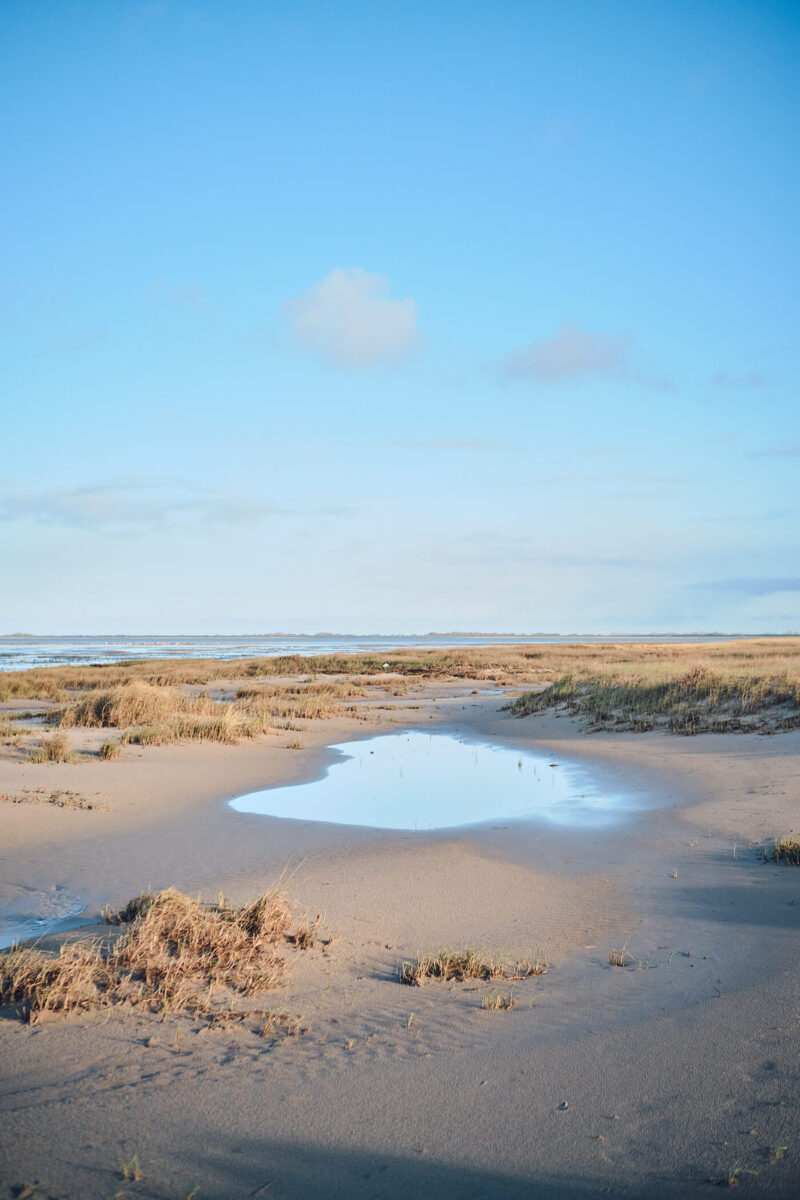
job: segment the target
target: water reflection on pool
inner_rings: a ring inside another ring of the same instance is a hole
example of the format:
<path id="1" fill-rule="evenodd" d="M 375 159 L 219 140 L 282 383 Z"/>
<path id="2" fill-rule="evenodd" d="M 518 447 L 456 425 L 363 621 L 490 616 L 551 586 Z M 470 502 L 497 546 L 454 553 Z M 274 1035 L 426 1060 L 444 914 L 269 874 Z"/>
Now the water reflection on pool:
<path id="1" fill-rule="evenodd" d="M 594 828 L 618 822 L 634 805 L 623 795 L 601 790 L 582 768 L 564 765 L 539 755 L 490 744 L 469 742 L 450 735 L 411 731 L 332 746 L 341 756 L 322 780 L 248 793 L 229 802 L 236 811 L 305 820 L 402 830 L 427 830 L 503 820 L 536 819 L 557 825 Z"/>

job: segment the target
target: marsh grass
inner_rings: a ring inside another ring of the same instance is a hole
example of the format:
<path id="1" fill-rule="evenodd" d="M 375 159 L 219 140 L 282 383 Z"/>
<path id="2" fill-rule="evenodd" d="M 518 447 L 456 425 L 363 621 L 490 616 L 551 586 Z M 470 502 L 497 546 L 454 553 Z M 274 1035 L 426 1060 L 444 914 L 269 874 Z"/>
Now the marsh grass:
<path id="1" fill-rule="evenodd" d="M 398 649 L 385 658 L 366 655 L 281 656 L 224 661 L 213 659 L 144 660 L 95 666 L 65 666 L 0 673 L 0 701 L 12 698 L 66 700 L 70 694 L 104 690 L 138 681 L 161 687 L 202 686 L 218 680 L 290 679 L 298 687 L 300 679 L 319 687 L 316 676 L 340 676 L 336 683 L 355 688 L 386 684 L 401 686 L 386 676 L 439 679 L 446 678 L 505 682 L 545 682 L 569 674 L 595 675 L 613 670 L 623 678 L 633 675 L 675 677 L 700 664 L 745 677 L 787 674 L 796 686 L 800 681 L 800 637 L 751 638 L 723 643 L 657 643 L 581 642 L 519 646 L 496 645 L 438 650 Z"/>
<path id="2" fill-rule="evenodd" d="M 144 744 L 196 739 L 233 743 L 246 736 L 255 736 L 264 729 L 250 716 L 228 704 L 222 705 L 207 697 L 187 695 L 176 689 L 136 682 L 83 698 L 66 707 L 48 714 L 48 720 L 62 728 L 83 727 L 115 728 L 129 730 L 127 740 Z"/>
<path id="3" fill-rule="evenodd" d="M 137 897 L 118 913 L 105 912 L 108 923 L 126 927 L 117 938 L 65 943 L 56 957 L 28 945 L 0 954 L 0 1004 L 17 1006 L 21 1019 L 33 1022 L 44 1012 L 67 1013 L 120 1004 L 143 1005 L 161 1014 L 187 1010 L 200 1017 L 228 1011 L 241 998 L 272 989 L 282 981 L 284 964 L 278 950 L 287 941 L 294 917 L 285 894 L 275 889 L 237 910 L 222 899 L 216 904 L 205 904 L 172 888 Z"/>
<path id="4" fill-rule="evenodd" d="M 423 954 L 413 961 L 403 961 L 398 972 L 400 982 L 410 985 L 420 986 L 432 979 L 437 980 L 462 982 L 466 980 L 487 981 L 497 979 L 520 980 L 545 973 L 549 966 L 543 958 L 519 960 L 512 966 L 498 958 L 484 959 L 473 947 L 461 951 L 443 950 L 437 955 Z"/>
<path id="5" fill-rule="evenodd" d="M 365 693 L 365 687 L 372 681 L 363 682 L 347 679 L 338 681 L 328 681 L 320 683 L 300 681 L 278 685 L 253 685 L 236 688 L 235 699 L 294 700 L 324 700 L 363 697 Z"/>
<path id="6" fill-rule="evenodd" d="M 736 674 L 731 671 L 712 670 L 708 665 L 697 664 L 677 675 L 662 662 L 649 665 L 649 672 L 636 675 L 623 674 L 616 670 L 594 673 L 566 674 L 542 691 L 524 694 L 504 707 L 518 718 L 552 709 L 562 709 L 571 715 L 585 717 L 592 728 L 641 732 L 662 728 L 680 734 L 758 730 L 768 732 L 800 727 L 800 676 L 785 671 L 779 674 Z"/>
<path id="7" fill-rule="evenodd" d="M 274 732 L 276 720 L 289 718 L 314 719 L 343 715 L 367 718 L 369 713 L 343 704 L 330 694 L 311 696 L 275 696 L 261 689 L 245 689 L 237 700 L 220 702 L 202 694 L 191 694 L 174 687 L 135 681 L 104 691 L 90 693 L 63 707 L 53 709 L 47 713 L 46 720 L 61 729 L 78 728 L 115 728 L 124 731 L 121 741 L 142 745 L 157 745 L 189 740 L 209 740 L 228 744 Z"/>
<path id="8" fill-rule="evenodd" d="M 507 707 L 518 717 L 554 708 L 587 718 L 592 729 L 645 730 L 662 727 L 676 733 L 754 729 L 771 732 L 800 726 L 800 638 L 775 637 L 723 643 L 580 643 L 526 646 L 488 646 L 441 650 L 399 649 L 386 658 L 367 655 L 284 656 L 235 660 L 148 660 L 99 666 L 39 668 L 27 671 L 0 673 L 0 701 L 24 697 L 48 702 L 47 720 L 63 729 L 78 726 L 120 728 L 129 740 L 145 745 L 200 739 L 234 743 L 304 720 L 344 717 L 369 720 L 371 707 L 347 700 L 374 696 L 377 689 L 403 696 L 410 681 L 465 681 L 544 688 L 521 696 Z M 223 680 L 230 684 L 232 699 L 216 700 L 195 690 Z"/>
<path id="9" fill-rule="evenodd" d="M 765 860 L 790 865 L 800 866 L 800 838 L 793 835 L 789 835 L 780 839 L 776 839 L 772 845 L 764 848 L 763 855 Z"/>
<path id="10" fill-rule="evenodd" d="M 106 739 L 101 745 L 98 752 L 100 759 L 106 761 L 113 760 L 121 755 L 122 749 L 120 741 L 113 739 Z"/>

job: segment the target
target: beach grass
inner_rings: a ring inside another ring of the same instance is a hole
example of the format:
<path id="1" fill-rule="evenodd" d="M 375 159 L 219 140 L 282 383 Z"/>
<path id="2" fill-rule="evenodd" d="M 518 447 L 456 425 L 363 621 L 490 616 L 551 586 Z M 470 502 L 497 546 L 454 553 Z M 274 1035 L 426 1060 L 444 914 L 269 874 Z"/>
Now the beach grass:
<path id="1" fill-rule="evenodd" d="M 523 717 L 553 709 L 586 719 L 592 729 L 645 732 L 659 727 L 678 734 L 751 731 L 774 732 L 800 727 L 800 667 L 782 662 L 780 670 L 764 671 L 758 660 L 746 671 L 738 657 L 718 659 L 714 668 L 700 661 L 686 670 L 662 659 L 649 661 L 632 670 L 618 664 L 565 674 L 541 691 L 524 693 L 505 706 L 514 716 Z"/>
<path id="2" fill-rule="evenodd" d="M 173 888 L 138 896 L 116 914 L 106 909 L 106 923 L 125 928 L 117 937 L 66 942 L 56 956 L 33 946 L 16 947 L 0 954 L 0 1005 L 16 1006 L 19 1016 L 32 1023 L 44 1012 L 68 1013 L 127 1003 L 163 1013 L 190 1010 L 196 1017 L 231 1011 L 237 1000 L 275 988 L 284 976 L 284 963 L 278 950 L 289 943 L 294 916 L 284 892 L 271 890 L 244 907 L 233 908 L 221 896 L 218 904 L 206 904 Z M 298 940 L 295 947 L 303 949 L 305 942 Z"/>
<path id="3" fill-rule="evenodd" d="M 764 860 L 791 865 L 800 866 L 800 838 L 794 835 L 788 835 L 774 841 L 772 845 L 764 849 Z"/>
<path id="4" fill-rule="evenodd" d="M 399 966 L 398 974 L 400 982 L 414 986 L 421 986 L 430 980 L 462 982 L 466 980 L 490 981 L 496 979 L 519 980 L 546 973 L 548 965 L 544 958 L 518 960 L 511 966 L 499 957 L 483 957 L 473 946 L 462 950 L 441 950 L 438 954 L 424 953 L 412 961 L 405 961 Z"/>
<path id="5" fill-rule="evenodd" d="M 155 745 L 188 740 L 206 740 L 232 744 L 264 734 L 276 732 L 275 722 L 289 718 L 316 719 L 345 715 L 366 716 L 331 695 L 283 697 L 254 691 L 231 701 L 211 699 L 208 695 L 187 692 L 175 687 L 136 680 L 105 691 L 91 692 L 63 706 L 51 708 L 46 715 L 46 721 L 62 730 L 78 728 L 112 728 L 124 731 L 121 741 L 142 745 Z M 100 757 L 115 757 L 114 743 L 106 743 Z"/>
<path id="6" fill-rule="evenodd" d="M 59 732 L 42 738 L 40 746 L 29 754 L 29 761 L 37 763 L 61 763 L 73 761 L 74 754 L 68 738 L 64 733 Z"/>
<path id="7" fill-rule="evenodd" d="M 486 1011 L 497 1011 L 510 1010 L 516 1006 L 516 1001 L 512 991 L 506 994 L 500 991 L 484 996 L 481 1004 L 481 1008 Z"/>
<path id="8" fill-rule="evenodd" d="M 283 656 L 234 660 L 147 660 L 98 666 L 38 668 L 26 671 L 0 673 L 0 702 L 22 698 L 46 702 L 48 719 L 63 729 L 84 726 L 115 727 L 130 732 L 130 740 L 145 744 L 201 739 L 233 743 L 274 729 L 277 723 L 343 716 L 368 718 L 369 707 L 357 702 L 370 699 L 378 688 L 391 695 L 404 695 L 410 681 L 467 681 L 528 689 L 507 707 L 519 718 L 553 709 L 586 718 L 590 728 L 644 731 L 656 728 L 682 733 L 754 730 L 773 732 L 800 726 L 800 637 L 773 637 L 711 643 L 623 642 L 502 645 L 435 650 L 404 648 L 383 656 L 359 655 Z M 202 688 L 229 688 L 229 694 L 212 698 Z"/>

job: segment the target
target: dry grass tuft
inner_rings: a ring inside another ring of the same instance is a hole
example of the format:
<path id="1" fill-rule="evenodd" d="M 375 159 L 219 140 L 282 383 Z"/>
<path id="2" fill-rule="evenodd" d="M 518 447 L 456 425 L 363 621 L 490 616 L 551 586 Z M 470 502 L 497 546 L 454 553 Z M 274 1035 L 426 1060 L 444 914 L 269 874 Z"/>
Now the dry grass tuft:
<path id="1" fill-rule="evenodd" d="M 252 937 L 265 937 L 273 941 L 277 941 L 287 936 L 293 920 L 293 913 L 284 892 L 273 890 L 262 895 L 249 905 L 240 910 L 238 920 L 243 929 Z"/>
<path id="2" fill-rule="evenodd" d="M 469 979 L 486 980 L 504 977 L 503 964 L 497 960 L 483 961 L 474 949 L 470 948 L 463 951 L 441 951 L 438 955 L 426 954 L 419 956 L 414 962 L 402 962 L 399 972 L 400 981 L 406 984 L 420 986 L 431 979 L 462 981 Z"/>
<path id="3" fill-rule="evenodd" d="M 481 1006 L 483 1010 L 490 1011 L 495 1011 L 510 1010 L 516 1006 L 516 1001 L 511 991 L 506 995 L 499 991 L 484 996 Z"/>
<path id="4" fill-rule="evenodd" d="M 791 865 L 800 866 L 800 838 L 793 835 L 789 835 L 780 839 L 776 839 L 771 847 L 764 847 L 764 860 Z"/>
<path id="5" fill-rule="evenodd" d="M 535 959 L 528 959 L 518 960 L 515 966 L 507 972 L 506 978 L 513 981 L 520 980 L 547 973 L 549 968 L 549 964 L 545 958 L 537 955 Z"/>
<path id="6" fill-rule="evenodd" d="M 120 910 L 115 913 L 107 904 L 102 911 L 102 915 L 106 924 L 113 925 L 128 924 L 145 915 L 155 899 L 153 893 L 149 891 L 140 894 L 128 901 L 126 905 Z"/>
<path id="7" fill-rule="evenodd" d="M 283 893 L 271 891 L 239 910 L 228 905 L 222 897 L 217 905 L 206 905 L 171 888 L 158 893 L 138 896 L 117 914 L 105 913 L 108 923 L 128 926 L 115 941 L 72 942 L 63 946 L 56 957 L 33 947 L 15 948 L 0 955 L 0 1004 L 18 1004 L 22 1018 L 32 1022 L 43 1012 L 68 1012 L 124 1003 L 141 1004 L 163 1013 L 188 1009 L 198 1016 L 230 1011 L 235 1000 L 274 988 L 281 980 L 283 964 L 277 948 L 286 941 L 292 921 L 291 910 Z"/>
<path id="8" fill-rule="evenodd" d="M 47 737 L 43 737 L 39 748 L 30 754 L 29 761 L 39 763 L 49 762 L 54 763 L 71 762 L 74 756 L 68 737 L 62 733 L 57 733 Z"/>
<path id="9" fill-rule="evenodd" d="M 16 720 L 4 719 L 0 721 L 0 742 L 4 745 L 17 747 L 21 745 L 24 737 L 34 732 L 30 727 L 22 725 Z"/>
<path id="10" fill-rule="evenodd" d="M 519 960 L 510 968 L 503 960 L 494 958 L 483 959 L 473 947 L 461 951 L 442 950 L 438 955 L 425 954 L 412 961 L 404 961 L 399 968 L 399 978 L 401 982 L 410 985 L 421 986 L 430 979 L 459 982 L 470 979 L 486 981 L 496 979 L 520 980 L 545 973 L 549 966 L 543 958 Z"/>
<path id="11" fill-rule="evenodd" d="M 610 965 L 620 967 L 625 967 L 631 959 L 625 947 L 620 948 L 613 948 L 610 953 L 609 961 Z"/>
<path id="12" fill-rule="evenodd" d="M 65 944 L 57 957 L 50 957 L 34 947 L 13 948 L 0 954 L 0 1005 L 19 1004 L 22 1019 L 33 1022 L 43 1012 L 86 1010 L 104 1001 L 113 992 L 114 974 L 98 943 Z"/>
<path id="13" fill-rule="evenodd" d="M 139 1160 L 138 1155 L 134 1155 L 130 1161 L 122 1163 L 120 1167 L 121 1178 L 125 1181 L 136 1182 L 140 1182 L 143 1178 L 143 1174 Z"/>
<path id="14" fill-rule="evenodd" d="M 294 934 L 290 935 L 289 939 L 298 949 L 305 950 L 311 949 L 318 943 L 320 926 L 322 922 L 322 914 L 318 913 L 314 921 L 310 921 L 306 912 L 300 919 L 298 926 Z M 330 941 L 326 944 L 331 945 Z"/>

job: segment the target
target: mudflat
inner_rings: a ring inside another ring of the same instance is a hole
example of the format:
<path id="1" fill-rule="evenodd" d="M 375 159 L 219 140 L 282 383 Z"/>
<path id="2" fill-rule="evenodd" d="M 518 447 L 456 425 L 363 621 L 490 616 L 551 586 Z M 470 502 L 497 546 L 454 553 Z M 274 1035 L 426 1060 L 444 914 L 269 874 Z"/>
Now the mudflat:
<path id="1" fill-rule="evenodd" d="M 105 734 L 91 727 L 72 735 L 76 761 L 33 763 L 20 754 L 0 759 L 0 916 L 8 922 L 63 915 L 71 930 L 45 934 L 42 945 L 103 934 L 100 906 L 120 907 L 135 894 L 171 886 L 211 901 L 221 892 L 240 905 L 277 884 L 321 934 L 303 954 L 287 946 L 285 982 L 268 997 L 269 1007 L 298 1019 L 293 1035 L 265 1036 L 248 1020 L 213 1025 L 189 1012 L 157 1013 L 124 1005 L 21 1022 L 10 1005 L 0 1021 L 0 1176 L 8 1194 L 44 1197 L 507 1196 L 580 1197 L 606 1193 L 635 1197 L 708 1196 L 711 1184 L 738 1185 L 755 1195 L 795 1196 L 800 1158 L 799 983 L 800 870 L 764 861 L 763 846 L 800 825 L 800 731 L 676 734 L 587 731 L 581 718 L 547 711 L 517 718 L 473 679 L 424 679 L 401 696 L 362 703 L 358 713 L 320 717 L 302 728 L 231 745 L 205 741 L 125 745 L 115 761 L 101 762 L 93 752 Z M 632 809 L 608 826 L 588 829 L 508 819 L 500 795 L 496 818 L 471 827 L 423 832 L 345 826 L 233 812 L 226 801 L 247 792 L 321 777 L 334 758 L 328 746 L 403 729 L 432 731 L 543 754 L 588 769 L 597 785 L 630 797 Z M 429 981 L 421 988 L 399 982 L 400 964 L 446 947 L 514 961 L 538 957 L 549 969 L 528 979 Z M 483 1007 L 499 993 L 512 1007 Z"/>

